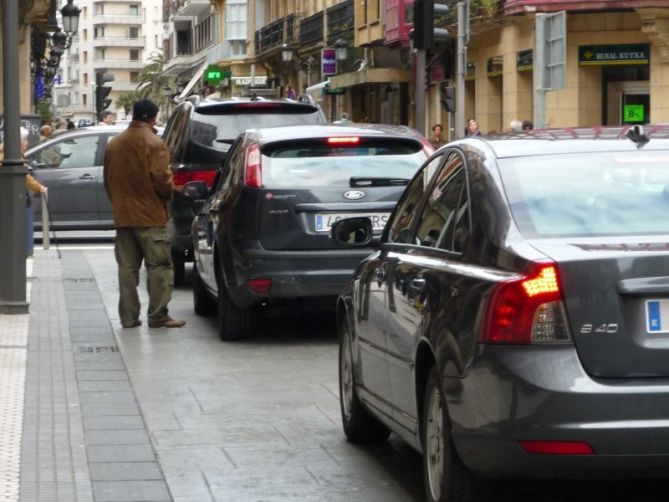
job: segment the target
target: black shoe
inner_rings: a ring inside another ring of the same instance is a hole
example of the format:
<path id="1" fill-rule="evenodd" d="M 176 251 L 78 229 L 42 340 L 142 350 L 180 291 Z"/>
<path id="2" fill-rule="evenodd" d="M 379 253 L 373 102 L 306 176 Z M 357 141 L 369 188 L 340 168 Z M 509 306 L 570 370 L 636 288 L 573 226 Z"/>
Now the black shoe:
<path id="1" fill-rule="evenodd" d="M 122 323 L 122 327 L 125 328 L 132 328 L 140 326 L 142 324 L 140 320 L 136 320 L 129 323 Z"/>

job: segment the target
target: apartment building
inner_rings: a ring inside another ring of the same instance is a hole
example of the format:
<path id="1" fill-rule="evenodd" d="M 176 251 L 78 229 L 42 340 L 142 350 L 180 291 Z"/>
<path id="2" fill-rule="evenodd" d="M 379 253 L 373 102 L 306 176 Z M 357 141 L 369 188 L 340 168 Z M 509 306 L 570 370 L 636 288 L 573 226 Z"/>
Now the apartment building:
<path id="1" fill-rule="evenodd" d="M 60 84 L 54 87 L 54 103 L 60 115 L 72 117 L 75 122 L 80 119 L 97 121 L 95 110 L 95 93 L 96 71 L 112 75 L 115 79 L 107 84 L 113 89 L 109 96 L 113 100 L 109 110 L 116 114 L 117 119 L 126 119 L 124 110 L 115 103 L 119 95 L 136 90 L 138 77 L 145 63 L 153 53 L 163 51 L 162 0 L 82 0 L 77 3 L 81 9 L 78 35 L 63 59 L 61 67 Z"/>

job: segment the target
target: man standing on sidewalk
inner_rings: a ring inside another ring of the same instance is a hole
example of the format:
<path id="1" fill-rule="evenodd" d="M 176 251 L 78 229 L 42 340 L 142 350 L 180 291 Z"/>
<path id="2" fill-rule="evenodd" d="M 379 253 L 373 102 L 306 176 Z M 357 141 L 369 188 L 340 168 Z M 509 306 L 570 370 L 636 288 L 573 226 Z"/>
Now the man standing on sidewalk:
<path id="1" fill-rule="evenodd" d="M 115 249 L 120 289 L 119 312 L 122 327 L 129 328 L 139 326 L 140 303 L 137 292 L 139 281 L 139 272 L 143 259 L 147 270 L 147 287 L 149 296 L 148 323 L 150 328 L 178 328 L 184 325 L 185 321 L 170 319 L 167 306 L 170 300 L 173 286 L 173 269 L 170 238 L 167 228 L 168 216 L 167 205 L 173 194 L 174 186 L 169 165 L 169 152 L 162 140 L 157 136 L 153 128 L 159 109 L 151 100 L 141 100 L 134 104 L 132 121 L 127 129 L 110 141 L 105 152 L 104 167 L 105 188 L 112 204 L 116 232 Z"/>

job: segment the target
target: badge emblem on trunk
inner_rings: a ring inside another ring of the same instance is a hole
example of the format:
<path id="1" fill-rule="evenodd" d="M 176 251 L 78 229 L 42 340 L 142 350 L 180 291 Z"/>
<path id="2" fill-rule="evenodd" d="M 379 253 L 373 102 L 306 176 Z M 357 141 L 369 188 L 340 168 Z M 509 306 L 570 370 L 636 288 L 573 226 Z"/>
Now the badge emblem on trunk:
<path id="1" fill-rule="evenodd" d="M 362 191 L 358 191 L 352 190 L 354 191 L 348 191 L 343 194 L 345 198 L 352 200 L 358 200 L 364 198 L 366 194 Z"/>

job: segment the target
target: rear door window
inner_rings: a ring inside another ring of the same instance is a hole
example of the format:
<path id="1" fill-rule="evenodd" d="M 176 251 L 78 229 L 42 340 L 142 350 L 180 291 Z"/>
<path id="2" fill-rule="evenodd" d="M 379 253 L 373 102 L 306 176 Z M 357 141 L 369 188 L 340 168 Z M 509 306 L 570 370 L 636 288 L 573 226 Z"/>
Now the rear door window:
<path id="1" fill-rule="evenodd" d="M 273 145 L 263 148 L 263 185 L 269 188 L 281 188 L 356 187 L 366 183 L 373 184 L 375 178 L 394 181 L 399 185 L 408 183 L 425 158 L 421 143 L 414 140 L 388 139 L 362 139 L 358 142 L 349 144 L 339 143 L 330 144 L 327 138 L 308 142 L 290 143 L 283 145 Z"/>

